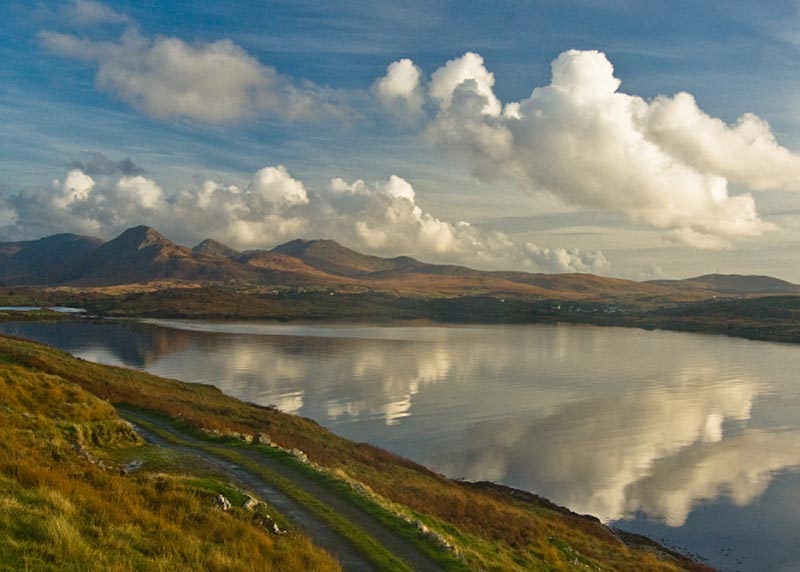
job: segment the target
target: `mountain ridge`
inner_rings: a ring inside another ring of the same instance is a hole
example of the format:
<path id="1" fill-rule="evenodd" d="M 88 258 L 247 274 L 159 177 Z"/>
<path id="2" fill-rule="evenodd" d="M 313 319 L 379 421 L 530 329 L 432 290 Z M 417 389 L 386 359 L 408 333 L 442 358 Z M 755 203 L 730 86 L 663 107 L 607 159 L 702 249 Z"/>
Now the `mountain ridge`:
<path id="1" fill-rule="evenodd" d="M 519 271 L 482 271 L 463 266 L 427 263 L 408 256 L 384 258 L 359 252 L 330 239 L 305 240 L 297 239 L 280 244 L 270 250 L 260 249 L 241 252 L 210 238 L 191 248 L 174 243 L 150 226 L 140 225 L 126 230 L 111 240 L 64 233 L 29 241 L 0 243 L 0 286 L 69 286 L 92 287 L 160 282 L 227 285 L 247 287 L 300 287 L 379 291 L 400 295 L 459 296 L 463 295 L 520 296 L 547 299 L 603 299 L 628 296 L 653 297 L 673 297 L 686 300 L 725 296 L 800 293 L 800 286 L 773 277 L 710 274 L 682 280 L 657 280 L 641 282 L 582 273 L 564 274 L 531 273 Z"/>
<path id="2" fill-rule="evenodd" d="M 237 256 L 242 253 L 218 241 L 209 238 L 204 240 L 191 249 L 195 255 L 208 256 L 220 256 L 226 258 Z"/>
<path id="3" fill-rule="evenodd" d="M 770 276 L 759 275 L 724 274 L 715 273 L 679 280 L 652 280 L 647 283 L 689 290 L 695 289 L 708 290 L 724 294 L 787 294 L 791 293 L 800 294 L 800 285 Z"/>

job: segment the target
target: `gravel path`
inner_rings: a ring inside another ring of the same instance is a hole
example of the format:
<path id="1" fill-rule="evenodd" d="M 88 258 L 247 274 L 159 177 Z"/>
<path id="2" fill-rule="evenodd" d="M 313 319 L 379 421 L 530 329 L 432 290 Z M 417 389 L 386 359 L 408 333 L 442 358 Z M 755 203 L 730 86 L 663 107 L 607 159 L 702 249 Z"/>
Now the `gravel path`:
<path id="1" fill-rule="evenodd" d="M 160 419 L 135 411 L 118 408 L 121 415 L 134 424 L 142 437 L 154 445 L 193 455 L 214 466 L 229 478 L 277 509 L 323 548 L 338 558 L 345 572 L 372 572 L 376 569 L 375 565 L 364 557 L 356 547 L 308 509 L 266 481 L 263 477 L 208 450 L 213 444 L 199 440 L 177 429 Z M 441 566 L 375 518 L 289 465 L 277 459 L 254 450 L 236 449 L 237 453 L 258 464 L 261 468 L 275 473 L 289 480 L 309 494 L 364 530 L 386 549 L 408 565 L 414 572 L 445 572 Z M 157 430 L 186 443 L 179 445 L 145 428 L 143 424 L 154 426 Z"/>

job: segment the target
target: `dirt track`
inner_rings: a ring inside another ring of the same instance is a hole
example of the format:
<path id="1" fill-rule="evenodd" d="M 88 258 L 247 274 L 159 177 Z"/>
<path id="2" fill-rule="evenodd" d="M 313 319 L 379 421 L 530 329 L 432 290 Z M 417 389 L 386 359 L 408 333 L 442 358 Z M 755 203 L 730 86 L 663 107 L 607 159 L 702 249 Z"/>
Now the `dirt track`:
<path id="1" fill-rule="evenodd" d="M 314 542 L 337 557 L 345 572 L 371 572 L 377 569 L 352 543 L 334 530 L 323 520 L 285 493 L 269 483 L 255 472 L 236 464 L 213 452 L 215 446 L 211 443 L 199 440 L 179 430 L 160 419 L 135 411 L 120 409 L 120 414 L 134 424 L 143 438 L 155 445 L 192 455 L 210 464 L 233 482 L 243 487 L 274 507 L 312 538 Z M 430 558 L 373 517 L 320 484 L 312 480 L 290 465 L 256 450 L 237 449 L 236 452 L 262 468 L 288 479 L 307 493 L 365 531 L 387 550 L 406 563 L 411 570 L 419 572 L 443 572 L 443 568 Z M 144 425 L 155 427 L 156 431 L 149 431 Z"/>

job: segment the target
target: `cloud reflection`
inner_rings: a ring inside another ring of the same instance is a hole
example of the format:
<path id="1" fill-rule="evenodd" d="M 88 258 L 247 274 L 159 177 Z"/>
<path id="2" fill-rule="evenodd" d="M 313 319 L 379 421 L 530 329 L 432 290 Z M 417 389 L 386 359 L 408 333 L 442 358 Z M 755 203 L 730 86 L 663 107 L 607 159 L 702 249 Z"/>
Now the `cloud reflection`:
<path id="1" fill-rule="evenodd" d="M 674 456 L 659 462 L 650 475 L 626 489 L 626 515 L 639 510 L 658 517 L 670 526 L 680 526 L 684 524 L 693 507 L 701 501 L 710 501 L 725 496 L 738 506 L 748 506 L 765 492 L 775 474 L 783 470 L 800 467 L 800 431 L 786 431 L 774 433 L 758 429 L 746 429 L 739 435 L 714 444 L 698 443 Z"/>
<path id="2" fill-rule="evenodd" d="M 776 429 L 763 425 L 770 415 L 753 418 L 759 398 L 773 392 L 755 372 L 774 378 L 778 375 L 770 364 L 785 364 L 790 357 L 769 346 L 761 362 L 751 365 L 755 355 L 739 356 L 743 341 L 672 334 L 570 327 L 420 328 L 328 328 L 319 335 L 291 326 L 276 327 L 248 324 L 246 335 L 225 324 L 225 332 L 183 331 L 128 323 L 118 331 L 104 326 L 85 333 L 72 324 L 64 337 L 86 343 L 69 351 L 139 366 L 161 375 L 212 384 L 238 398 L 313 418 L 347 436 L 385 446 L 451 476 L 500 482 L 539 493 L 574 510 L 612 521 L 645 514 L 670 526 L 681 526 L 696 505 L 724 499 L 742 507 L 759 498 L 778 472 L 800 467 L 800 430 L 779 415 Z M 51 324 L 47 341 L 59 346 Z"/>
<path id="3" fill-rule="evenodd" d="M 538 492 L 578 511 L 595 515 L 606 521 L 619 520 L 642 512 L 671 526 L 682 526 L 694 505 L 727 496 L 739 507 L 750 503 L 765 491 L 776 471 L 800 466 L 800 432 L 771 432 L 766 430 L 742 428 L 750 419 L 752 407 L 760 389 L 759 384 L 742 378 L 719 383 L 721 373 L 711 368 L 689 367 L 677 373 L 671 387 L 634 388 L 621 395 L 598 396 L 564 404 L 545 418 L 532 421 L 518 419 L 497 423 L 477 424 L 470 428 L 466 453 L 447 467 L 448 472 L 463 473 L 468 479 L 501 481 Z"/>

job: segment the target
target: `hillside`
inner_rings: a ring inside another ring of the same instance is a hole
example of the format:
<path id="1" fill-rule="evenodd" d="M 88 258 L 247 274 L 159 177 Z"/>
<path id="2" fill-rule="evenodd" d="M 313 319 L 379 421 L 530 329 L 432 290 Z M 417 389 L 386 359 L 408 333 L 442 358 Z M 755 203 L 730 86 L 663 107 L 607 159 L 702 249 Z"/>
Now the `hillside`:
<path id="1" fill-rule="evenodd" d="M 0 570 L 32 569 L 49 570 L 247 570 L 322 571 L 335 569 L 335 563 L 296 533 L 276 536 L 263 530 L 264 518 L 240 508 L 223 510 L 214 505 L 219 491 L 243 504 L 245 496 L 226 480 L 197 474 L 196 458 L 221 458 L 237 465 L 241 474 L 260 475 L 352 540 L 375 564 L 375 570 L 396 572 L 410 568 L 391 559 L 396 550 L 375 542 L 373 533 L 348 520 L 349 509 L 331 510 L 323 498 L 333 495 L 380 523 L 399 541 L 409 543 L 435 561 L 433 568 L 457 572 L 505 572 L 514 568 L 534 571 L 613 570 L 620 572 L 668 572 L 710 570 L 636 535 L 617 534 L 592 518 L 576 515 L 532 494 L 483 483 L 453 482 L 416 464 L 366 444 L 356 444 L 333 435 L 312 421 L 232 399 L 210 386 L 187 384 L 133 371 L 92 364 L 38 344 L 0 337 L 0 392 L 5 407 L 0 408 L 0 503 L 13 509 L 0 512 Z M 162 445 L 146 447 L 110 403 L 155 435 Z M 133 460 L 144 461 L 139 469 L 122 475 L 119 468 Z M 271 507 L 269 516 L 286 528 L 286 521 Z M 269 466 L 297 481 L 273 473 Z"/>
<path id="2" fill-rule="evenodd" d="M 118 237 L 101 245 L 82 259 L 73 278 L 68 283 L 85 286 L 137 283 L 168 279 L 186 281 L 209 281 L 246 280 L 250 276 L 238 266 L 222 257 L 197 255 L 187 248 L 176 244 L 169 240 L 153 229 L 145 226 L 139 226 L 127 230 Z"/>
<path id="3" fill-rule="evenodd" d="M 193 248 L 192 249 L 192 253 L 197 256 L 219 257 L 230 258 L 239 255 L 240 252 L 212 239 L 205 239 Z"/>
<path id="4" fill-rule="evenodd" d="M 272 252 L 288 255 L 300 260 L 308 265 L 326 273 L 349 277 L 364 276 L 396 268 L 391 260 L 362 254 L 347 248 L 331 240 L 298 240 L 285 243 L 274 248 Z"/>
<path id="5" fill-rule="evenodd" d="M 104 242 L 100 239 L 72 234 L 58 234 L 36 240 L 6 243 L 0 243 L 0 284 L 56 284 L 68 282 L 77 275 L 78 269 L 85 257 L 97 249 Z"/>
<path id="6" fill-rule="evenodd" d="M 800 286 L 774 277 L 754 275 L 732 275 L 710 274 L 693 278 L 678 280 L 663 280 L 651 281 L 647 283 L 678 290 L 705 292 L 724 295 L 779 294 L 800 294 Z"/>
<path id="7" fill-rule="evenodd" d="M 278 515 L 277 511 L 262 504 L 251 511 L 239 508 L 246 499 L 244 493 L 190 459 L 148 446 L 111 405 L 75 382 L 75 377 L 89 373 L 77 359 L 64 361 L 43 348 L 3 338 L 0 342 L 0 463 L 0 572 L 31 570 L 46 572 L 159 571 L 193 572 L 199 570 L 234 572 L 245 570 L 304 572 L 310 570 L 333 572 L 341 569 L 335 559 L 293 528 L 289 534 L 277 536 L 264 526 L 264 514 Z M 217 501 L 221 493 L 239 506 L 224 511 Z"/>

